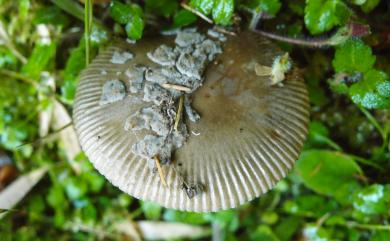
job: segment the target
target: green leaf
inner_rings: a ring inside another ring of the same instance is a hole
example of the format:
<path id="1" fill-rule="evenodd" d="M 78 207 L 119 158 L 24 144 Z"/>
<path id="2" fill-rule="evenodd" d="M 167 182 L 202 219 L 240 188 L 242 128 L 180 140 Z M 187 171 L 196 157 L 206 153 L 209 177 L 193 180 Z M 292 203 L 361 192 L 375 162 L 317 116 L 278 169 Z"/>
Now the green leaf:
<path id="1" fill-rule="evenodd" d="M 385 213 L 389 211 L 388 207 L 390 206 L 390 185 L 384 186 L 379 184 L 375 184 L 361 190 L 355 194 L 353 205 L 356 210 L 362 213 L 367 214 L 378 214 Z"/>
<path id="2" fill-rule="evenodd" d="M 330 234 L 327 229 L 320 227 L 318 227 L 318 225 L 313 224 L 309 224 L 304 228 L 303 233 L 305 240 L 316 241 L 330 241 Z"/>
<path id="3" fill-rule="evenodd" d="M 46 24 L 50 24 L 64 27 L 68 26 L 69 22 L 70 22 L 69 19 L 58 7 L 54 6 L 49 6 L 51 7 L 46 7 L 41 9 L 37 11 L 34 17 L 33 22 L 35 24 L 39 24 L 41 23 Z"/>
<path id="4" fill-rule="evenodd" d="M 142 16 L 142 9 L 140 9 L 138 5 L 132 4 L 124 4 L 118 1 L 115 0 L 111 3 L 110 8 L 110 14 L 113 19 L 117 22 L 121 24 L 126 24 L 131 21 L 134 16 Z"/>
<path id="5" fill-rule="evenodd" d="M 292 214 L 303 215 L 307 215 L 315 217 L 320 217 L 336 208 L 337 204 L 334 200 L 327 200 L 324 196 L 317 195 L 311 194 L 313 195 L 302 195 L 298 196 L 293 200 L 288 200 L 283 203 L 283 209 L 287 212 Z"/>
<path id="6" fill-rule="evenodd" d="M 72 103 L 74 98 L 77 82 L 77 77 L 81 71 L 85 68 L 85 42 L 82 38 L 78 47 L 71 50 L 70 55 L 66 63 L 65 68 L 63 75 L 64 82 L 61 88 L 61 97 L 64 102 L 68 103 Z"/>
<path id="7" fill-rule="evenodd" d="M 76 178 L 78 177 L 74 178 L 70 178 L 66 180 L 65 184 L 65 188 L 67 196 L 72 200 L 76 200 L 81 198 L 82 197 L 87 193 L 87 184 L 83 181 Z"/>
<path id="8" fill-rule="evenodd" d="M 90 171 L 82 174 L 82 178 L 88 183 L 89 190 L 92 192 L 96 193 L 100 191 L 103 187 L 105 183 L 105 180 L 101 175 L 94 171 Z"/>
<path id="9" fill-rule="evenodd" d="M 126 24 L 125 29 L 128 37 L 132 39 L 137 40 L 141 39 L 143 32 L 144 27 L 144 23 L 143 18 L 137 15 L 133 17 L 131 21 Z"/>
<path id="10" fill-rule="evenodd" d="M 162 208 L 160 205 L 150 202 L 143 201 L 142 203 L 141 201 L 141 206 L 143 211 L 146 218 L 152 220 L 157 220 L 160 218 L 162 210 Z"/>
<path id="11" fill-rule="evenodd" d="M 49 192 L 46 198 L 49 205 L 54 208 L 57 209 L 57 208 L 60 209 L 65 207 L 67 203 L 66 200 L 63 190 L 62 186 L 58 185 L 54 185 L 50 187 Z"/>
<path id="12" fill-rule="evenodd" d="M 39 78 L 42 71 L 46 69 L 46 68 L 54 57 L 55 55 L 56 50 L 56 46 L 54 43 L 48 44 L 50 45 L 37 44 L 34 48 L 29 58 L 27 63 L 22 67 L 22 73 L 34 79 L 38 79 Z"/>
<path id="13" fill-rule="evenodd" d="M 364 4 L 361 7 L 362 10 L 366 13 L 371 12 L 380 2 L 380 0 L 366 0 Z"/>
<path id="14" fill-rule="evenodd" d="M 349 90 L 349 94 L 354 103 L 355 103 L 369 109 L 381 109 L 390 108 L 390 82 L 386 73 L 373 69 L 364 74 L 363 80 L 359 81 L 359 82 L 352 85 Z"/>
<path id="15" fill-rule="evenodd" d="M 233 15 L 234 7 L 234 0 L 215 0 L 215 3 L 212 11 L 212 15 L 214 20 L 217 24 L 226 25 L 232 24 L 231 23 L 231 19 Z"/>
<path id="16" fill-rule="evenodd" d="M 177 0 L 146 0 L 145 3 L 145 7 L 147 11 L 150 11 L 156 14 L 167 18 L 168 17 L 172 16 L 177 10 L 179 6 L 179 4 Z"/>
<path id="17" fill-rule="evenodd" d="M 271 241 L 279 241 L 279 240 L 270 227 L 265 225 L 260 225 L 253 231 L 255 232 L 251 232 L 251 239 L 249 240 L 254 240 Z"/>
<path id="18" fill-rule="evenodd" d="M 372 53 L 372 51 L 370 47 L 364 44 L 361 40 L 355 39 L 350 39 L 341 46 L 337 47 L 334 59 L 332 63 L 334 68 L 336 72 L 345 72 L 349 73 L 360 72 L 364 73 L 372 68 L 375 62 L 376 58 Z"/>
<path id="19" fill-rule="evenodd" d="M 183 10 L 179 10 L 175 15 L 173 19 L 174 23 L 173 24 L 175 28 L 176 28 L 189 25 L 193 23 L 197 20 L 197 16 L 194 14 L 186 10 L 182 9 Z"/>
<path id="20" fill-rule="evenodd" d="M 305 15 L 304 20 L 306 26 L 312 34 L 319 34 L 327 31 L 331 29 L 336 26 L 344 24 L 350 15 L 350 11 L 346 5 L 340 0 L 306 0 Z"/>
<path id="21" fill-rule="evenodd" d="M 206 15 L 209 15 L 211 12 L 213 8 L 214 4 L 214 0 L 191 0 L 189 5 L 196 9 L 202 13 Z"/>
<path id="22" fill-rule="evenodd" d="M 304 184 L 309 188 L 319 193 L 337 197 L 340 197 L 340 191 L 355 187 L 357 183 L 355 176 L 361 173 L 360 167 L 355 162 L 352 158 L 339 152 L 320 150 L 311 150 L 309 151 L 304 151 L 297 162 L 296 169 Z"/>
<path id="23" fill-rule="evenodd" d="M 168 209 L 164 212 L 163 219 L 167 221 L 177 222 L 181 222 L 195 225 L 199 225 L 207 223 L 208 221 L 204 215 L 200 213 L 191 212 L 187 212 L 177 211 L 172 209 Z"/>
<path id="24" fill-rule="evenodd" d="M 258 13 L 266 13 L 271 15 L 274 16 L 278 13 L 281 7 L 281 5 L 280 0 L 249 0 L 244 3 L 245 5 L 253 10 Z"/>
<path id="25" fill-rule="evenodd" d="M 370 241 L 389 241 L 390 239 L 390 231 L 383 231 L 377 230 L 377 232 L 376 230 L 372 236 L 371 235 Z"/>
<path id="26" fill-rule="evenodd" d="M 233 232 L 238 229 L 239 225 L 239 219 L 237 210 L 224 210 L 226 211 L 221 211 L 216 213 L 204 214 L 205 218 L 213 222 L 217 222 L 220 226 L 221 228 L 225 228 L 230 231 Z"/>
<path id="27" fill-rule="evenodd" d="M 340 151 L 341 149 L 338 145 L 329 138 L 329 132 L 326 126 L 324 125 L 320 122 L 316 121 L 312 121 L 309 126 L 308 142 L 306 143 L 309 143 L 313 145 L 327 145 L 331 147 L 336 150 Z"/>
<path id="28" fill-rule="evenodd" d="M 275 227 L 274 231 L 278 238 L 282 241 L 287 241 L 292 240 L 293 235 L 297 232 L 298 229 L 302 222 L 302 220 L 297 217 L 293 216 L 289 216 L 281 220 L 281 222 Z"/>

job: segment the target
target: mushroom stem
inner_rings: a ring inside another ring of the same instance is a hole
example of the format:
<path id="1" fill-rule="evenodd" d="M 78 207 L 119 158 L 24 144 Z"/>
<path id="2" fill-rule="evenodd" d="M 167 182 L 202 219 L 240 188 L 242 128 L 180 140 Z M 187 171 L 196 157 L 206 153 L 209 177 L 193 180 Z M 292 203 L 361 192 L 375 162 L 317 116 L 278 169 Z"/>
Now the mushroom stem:
<path id="1" fill-rule="evenodd" d="M 165 175 L 162 168 L 160 164 L 160 160 L 159 160 L 158 156 L 156 156 L 154 157 L 155 161 L 158 171 L 161 181 L 163 185 L 163 186 L 167 187 L 167 184 L 165 179 Z"/>
<path id="2" fill-rule="evenodd" d="M 178 111 L 176 115 L 174 126 L 174 130 L 177 131 L 178 129 L 178 125 L 180 121 L 182 115 L 183 107 L 184 100 L 184 96 L 182 96 L 184 95 L 180 96 L 179 102 Z"/>
<path id="3" fill-rule="evenodd" d="M 166 84 L 162 84 L 162 87 L 168 89 L 174 89 L 179 91 L 183 91 L 188 93 L 191 92 L 191 89 L 185 86 L 178 85 L 174 84 L 164 83 Z"/>

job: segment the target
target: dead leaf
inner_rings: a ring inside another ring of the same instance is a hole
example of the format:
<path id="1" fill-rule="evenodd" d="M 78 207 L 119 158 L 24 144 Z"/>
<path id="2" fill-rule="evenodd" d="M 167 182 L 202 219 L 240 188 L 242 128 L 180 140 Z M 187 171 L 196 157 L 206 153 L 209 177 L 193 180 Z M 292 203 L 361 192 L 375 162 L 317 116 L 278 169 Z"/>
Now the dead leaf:
<path id="1" fill-rule="evenodd" d="M 11 209 L 19 203 L 41 179 L 47 171 L 49 169 L 46 167 L 42 167 L 26 174 L 21 176 L 5 188 L 0 194 L 0 209 L 7 210 Z M 5 213 L 0 213 L 0 219 L 7 214 Z"/>
<path id="2" fill-rule="evenodd" d="M 188 238 L 193 239 L 208 236 L 212 233 L 210 228 L 198 226 L 175 222 L 142 221 L 133 222 L 126 220 L 124 220 L 114 224 L 114 229 L 118 232 L 122 233 L 137 241 L 140 240 L 135 234 L 140 234 L 141 237 L 147 240 L 159 240 L 180 239 L 184 239 Z"/>
<path id="3" fill-rule="evenodd" d="M 77 136 L 73 125 L 63 130 L 59 133 L 59 137 L 63 145 L 68 160 L 73 169 L 76 173 L 80 173 L 80 165 L 74 161 L 75 157 L 81 152 L 81 148 L 79 144 Z M 53 119 L 52 124 L 52 128 L 56 130 L 61 128 L 72 123 L 72 119 L 64 106 L 58 101 L 54 101 Z"/>

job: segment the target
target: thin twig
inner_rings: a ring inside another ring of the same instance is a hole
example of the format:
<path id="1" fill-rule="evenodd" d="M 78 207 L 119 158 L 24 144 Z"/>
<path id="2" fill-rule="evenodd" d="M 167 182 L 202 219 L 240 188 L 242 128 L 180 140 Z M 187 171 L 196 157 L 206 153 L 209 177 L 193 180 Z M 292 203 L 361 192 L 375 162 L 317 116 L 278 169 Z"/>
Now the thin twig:
<path id="1" fill-rule="evenodd" d="M 212 20 L 200 12 L 188 5 L 184 2 L 182 2 L 181 5 L 183 8 L 193 13 L 201 18 L 207 22 L 211 24 L 214 24 Z"/>
<path id="2" fill-rule="evenodd" d="M 179 91 L 183 91 L 189 93 L 191 92 L 191 88 L 184 86 L 173 84 L 165 83 L 161 85 L 163 88 L 170 89 L 174 89 Z"/>
<path id="3" fill-rule="evenodd" d="M 158 157 L 156 156 L 154 157 L 155 161 L 158 171 L 161 181 L 163 185 L 163 186 L 167 187 L 167 184 L 165 179 L 165 175 L 162 168 L 160 164 L 160 161 Z"/>
<path id="4" fill-rule="evenodd" d="M 381 171 L 382 172 L 386 171 L 385 170 L 383 167 L 377 164 L 367 160 L 361 157 L 355 155 L 349 154 L 345 154 L 349 156 L 356 161 L 361 163 L 367 165 L 371 166 Z"/>
<path id="5" fill-rule="evenodd" d="M 371 114 L 369 111 L 368 111 L 363 107 L 359 107 L 359 108 L 361 111 L 377 130 L 380 134 L 384 142 L 385 142 L 387 138 L 386 134 L 384 130 L 376 120 Z"/>
<path id="6" fill-rule="evenodd" d="M 262 30 L 256 29 L 252 29 L 252 31 L 268 38 L 279 41 L 297 45 L 314 48 L 321 48 L 333 46 L 332 45 L 330 41 L 330 38 L 321 38 L 303 39 L 293 38 L 285 36 L 282 36 L 274 33 L 270 33 Z"/>
<path id="7" fill-rule="evenodd" d="M 174 127 L 174 130 L 177 131 L 180 120 L 182 115 L 183 107 L 184 100 L 184 96 L 182 96 L 184 95 L 180 96 L 179 102 L 178 111 L 176 115 Z"/>
<path id="8" fill-rule="evenodd" d="M 51 133 L 47 134 L 47 135 L 37 139 L 31 142 L 24 143 L 16 147 L 16 149 L 18 149 L 24 146 L 29 145 L 34 145 L 38 143 L 43 140 L 50 138 L 58 134 L 62 131 L 73 125 L 73 122 L 70 122 L 64 126 L 56 130 L 55 130 Z"/>
<path id="9" fill-rule="evenodd" d="M 210 24 L 214 24 L 214 22 L 209 18 L 208 17 L 197 10 L 188 5 L 184 2 L 182 2 L 181 5 L 183 8 L 193 13 Z M 221 33 L 227 34 L 232 36 L 236 36 L 236 33 L 232 32 L 218 26 L 215 26 L 215 30 Z"/>
<path id="10" fill-rule="evenodd" d="M 22 74 L 20 74 L 20 73 L 5 69 L 1 69 L 0 72 L 0 74 L 2 74 L 15 79 L 18 79 L 35 87 L 38 88 L 38 83 L 37 83 L 33 80 Z"/>
<path id="11" fill-rule="evenodd" d="M 215 26 L 215 30 L 218 32 L 225 34 L 231 35 L 232 36 L 236 36 L 237 34 L 235 32 L 229 31 L 221 27 L 217 26 Z"/>
<path id="12" fill-rule="evenodd" d="M 9 38 L 8 34 L 1 20 L 0 23 L 0 39 L 2 39 L 5 46 L 11 51 L 13 55 L 17 58 L 24 64 L 28 63 L 27 62 L 27 59 L 21 54 L 13 44 Z"/>
<path id="13" fill-rule="evenodd" d="M 350 228 L 366 229 L 371 230 L 377 230 L 390 231 L 390 225 L 371 224 L 364 224 L 358 223 L 351 221 L 347 222 L 345 223 L 347 224 L 337 224 L 341 226 L 346 226 Z"/>

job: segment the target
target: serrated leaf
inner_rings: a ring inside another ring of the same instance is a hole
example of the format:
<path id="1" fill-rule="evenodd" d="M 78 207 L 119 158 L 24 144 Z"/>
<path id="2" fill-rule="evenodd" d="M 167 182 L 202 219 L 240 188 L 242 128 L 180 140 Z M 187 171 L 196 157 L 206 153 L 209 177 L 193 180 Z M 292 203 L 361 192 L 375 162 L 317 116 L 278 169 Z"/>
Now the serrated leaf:
<path id="1" fill-rule="evenodd" d="M 209 15 L 211 12 L 214 5 L 214 0 L 191 0 L 189 5 L 196 9 L 202 13 L 206 15 Z"/>
<path id="2" fill-rule="evenodd" d="M 355 194 L 353 205 L 356 210 L 365 214 L 379 214 L 387 212 L 390 204 L 390 200 L 388 195 L 390 195 L 390 185 L 386 185 L 386 187 L 382 185 L 378 184 L 374 184 L 361 190 Z"/>
<path id="3" fill-rule="evenodd" d="M 354 188 L 357 184 L 355 176 L 361 173 L 361 169 L 352 158 L 339 152 L 320 150 L 309 150 L 302 153 L 296 165 L 297 174 L 302 178 L 304 184 L 309 188 L 319 193 L 337 197 L 340 195 L 339 191 Z"/>
<path id="4" fill-rule="evenodd" d="M 359 81 L 359 82 L 352 85 L 349 90 L 349 94 L 354 103 L 355 103 L 369 109 L 381 109 L 390 107 L 390 82 L 386 73 L 373 69 L 364 74 L 363 80 Z"/>
<path id="5" fill-rule="evenodd" d="M 139 16 L 137 15 L 133 17 L 131 21 L 126 24 L 125 29 L 128 37 L 134 40 L 138 40 L 141 39 L 143 32 L 144 26 L 144 22 L 142 18 Z"/>
<path id="6" fill-rule="evenodd" d="M 375 62 L 376 58 L 372 53 L 372 51 L 370 47 L 366 45 L 360 40 L 355 39 L 351 39 L 346 42 L 341 46 L 337 47 L 334 59 L 332 63 L 334 68 L 336 72 L 345 72 L 349 73 L 360 72 L 364 73 L 372 68 Z"/>
<path id="7" fill-rule="evenodd" d="M 231 19 L 233 15 L 234 7 L 234 0 L 215 0 L 215 3 L 212 11 L 212 15 L 214 20 L 217 24 L 226 25 L 232 24 L 231 23 Z"/>
<path id="8" fill-rule="evenodd" d="M 350 11 L 343 1 L 339 0 L 306 0 L 305 15 L 304 20 L 306 26 L 312 34 L 319 34 L 327 31 L 331 29 L 336 26 L 344 24 L 350 15 Z"/>
<path id="9" fill-rule="evenodd" d="M 110 8 L 110 14 L 113 19 L 117 22 L 121 24 L 126 24 L 131 21 L 133 17 L 137 15 L 139 16 L 142 11 L 140 12 L 138 7 L 136 7 L 137 5 L 124 4 L 116 0 L 111 3 Z"/>
<path id="10" fill-rule="evenodd" d="M 253 10 L 258 13 L 265 13 L 269 14 L 273 16 L 277 14 L 279 11 L 281 7 L 281 5 L 280 0 L 250 0 L 245 2 L 245 5 Z"/>

